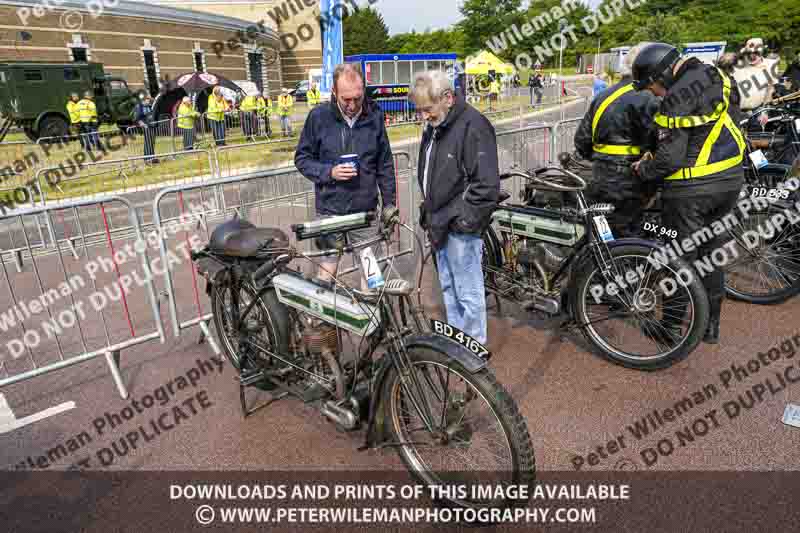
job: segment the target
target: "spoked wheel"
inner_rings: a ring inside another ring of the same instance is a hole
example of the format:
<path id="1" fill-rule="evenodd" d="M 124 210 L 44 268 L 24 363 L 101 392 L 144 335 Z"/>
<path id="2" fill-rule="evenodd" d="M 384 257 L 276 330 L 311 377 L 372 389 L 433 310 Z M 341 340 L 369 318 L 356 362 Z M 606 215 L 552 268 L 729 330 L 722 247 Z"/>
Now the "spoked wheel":
<path id="1" fill-rule="evenodd" d="M 729 231 L 735 244 L 736 258 L 726 269 L 726 293 L 733 298 L 755 304 L 771 304 L 780 303 L 800 293 L 800 228 L 785 221 L 780 229 L 775 227 L 769 222 L 771 218 L 780 212 L 775 208 L 754 214 L 743 220 Z"/>
<path id="2" fill-rule="evenodd" d="M 261 297 L 246 319 L 247 342 L 241 342 L 238 333 L 234 330 L 233 301 L 234 289 L 228 280 L 214 283 L 211 297 L 214 325 L 226 356 L 238 373 L 252 368 L 265 367 L 273 364 L 272 358 L 264 354 L 257 346 L 281 354 L 288 354 L 288 324 L 289 316 L 287 308 L 279 303 L 274 290 L 269 291 Z M 243 313 L 257 294 L 255 287 L 244 283 L 237 286 L 239 315 Z"/>
<path id="3" fill-rule="evenodd" d="M 410 374 L 402 377 L 393 367 L 386 379 L 383 399 L 390 440 L 404 444 L 397 448 L 403 461 L 417 480 L 423 484 L 453 487 L 453 492 L 438 501 L 447 505 L 471 508 L 500 508 L 527 504 L 520 500 L 509 500 L 471 491 L 473 485 L 516 485 L 532 483 L 535 477 L 534 453 L 526 423 L 512 398 L 486 368 L 473 375 L 444 354 L 421 348 L 408 350 Z M 469 488 L 463 494 L 455 491 L 458 484 Z"/>
<path id="4" fill-rule="evenodd" d="M 652 248 L 636 245 L 624 245 L 610 249 L 616 281 L 614 286 L 594 261 L 588 262 L 577 275 L 573 287 L 573 306 L 575 317 L 588 341 L 607 358 L 626 367 L 644 370 L 653 370 L 668 367 L 684 358 L 696 348 L 707 328 L 709 317 L 709 305 L 706 291 L 692 268 L 682 260 L 672 260 L 667 264 L 657 263 L 660 268 L 648 261 Z M 692 273 L 690 283 L 686 276 L 687 271 Z"/>

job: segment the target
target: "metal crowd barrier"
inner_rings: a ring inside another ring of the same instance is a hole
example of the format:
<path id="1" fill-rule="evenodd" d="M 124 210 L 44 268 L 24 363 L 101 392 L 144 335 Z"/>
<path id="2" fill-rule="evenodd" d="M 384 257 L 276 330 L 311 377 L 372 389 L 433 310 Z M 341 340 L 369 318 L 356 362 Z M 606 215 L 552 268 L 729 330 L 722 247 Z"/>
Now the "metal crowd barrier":
<path id="1" fill-rule="evenodd" d="M 174 128 L 173 120 L 171 118 L 153 122 L 148 125 L 144 126 L 137 125 L 128 127 L 125 131 L 129 138 L 128 149 L 131 156 L 146 155 L 162 157 L 168 157 L 170 153 L 175 152 L 175 137 L 177 133 Z"/>
<path id="2" fill-rule="evenodd" d="M 16 235 L 27 255 L 21 272 L 10 272 L 4 253 L 0 255 L 0 265 L 4 280 L 0 285 L 0 297 L 10 305 L 0 315 L 0 388 L 104 356 L 121 396 L 126 399 L 128 394 L 119 371 L 120 351 L 158 338 L 163 344 L 165 338 L 144 239 L 134 207 L 129 200 L 115 195 L 103 199 L 77 201 L 56 207 L 40 207 L 21 210 L 12 215 L 0 218 L 0 234 Z M 54 250 L 46 256 L 34 254 L 34 247 L 44 245 L 42 236 L 34 231 L 35 217 L 46 218 L 51 229 L 54 216 L 64 223 L 54 238 Z M 103 226 L 107 248 L 104 253 L 90 255 L 85 236 L 95 230 L 95 226 Z M 135 230 L 129 239 L 114 238 L 110 220 L 127 218 L 127 224 Z"/>
<path id="3" fill-rule="evenodd" d="M 41 197 L 42 205 L 54 200 L 60 195 L 82 196 L 137 191 L 169 184 L 173 184 L 186 180 L 210 179 L 217 175 L 211 151 L 205 150 L 194 150 L 186 152 L 163 153 L 157 156 L 140 156 L 85 163 L 78 165 L 73 161 L 66 168 L 63 164 L 38 170 L 35 177 L 42 193 Z M 158 180 L 151 184 L 148 179 L 148 168 L 158 170 Z"/>
<path id="4" fill-rule="evenodd" d="M 153 202 L 153 220 L 156 231 L 161 232 L 170 223 L 188 214 L 198 221 L 193 234 L 204 242 L 208 241 L 214 225 L 234 214 L 259 226 L 278 227 L 292 237 L 291 225 L 313 219 L 315 212 L 313 183 L 292 167 L 256 172 L 221 178 L 206 183 L 186 184 L 161 190 Z M 167 268 L 164 278 L 173 329 L 176 337 L 185 329 L 199 324 L 204 337 L 211 339 L 208 324 L 212 315 L 193 266 L 182 264 L 179 269 Z M 402 216 L 415 216 L 415 184 L 410 173 L 398 175 L 398 200 Z M 391 258 L 413 253 L 413 236 L 406 243 L 400 242 L 395 251 L 390 250 L 378 260 L 383 262 Z M 169 265 L 166 259 L 176 242 L 164 237 L 159 242 L 162 261 Z M 353 260 L 353 265 L 344 268 L 339 274 L 345 275 L 359 268 Z M 299 248 L 311 251 L 311 241 L 295 244 Z M 186 243 L 193 238 L 187 230 L 179 238 Z M 397 158 L 408 158 L 408 154 L 402 152 Z M 401 193 L 403 187 L 407 187 L 407 192 Z"/>
<path id="5" fill-rule="evenodd" d="M 501 174 L 512 171 L 523 171 L 547 165 L 553 160 L 551 152 L 553 143 L 552 138 L 555 127 L 548 125 L 532 126 L 497 133 L 498 160 Z M 518 199 L 520 191 L 524 191 L 525 183 L 521 178 L 515 177 L 511 179 L 511 191 L 513 199 Z M 508 184 L 504 183 L 500 186 L 508 189 Z"/>
<path id="6" fill-rule="evenodd" d="M 551 161 L 557 161 L 558 154 L 562 152 L 570 152 L 574 151 L 574 137 L 578 127 L 583 117 L 564 120 L 557 123 L 553 126 L 553 141 L 551 144 L 552 151 L 550 155 Z"/>
<path id="7" fill-rule="evenodd" d="M 293 164 L 296 144 L 288 144 L 296 138 L 290 138 L 227 146 L 217 147 L 214 153 L 218 177 L 226 177 L 265 169 L 269 164 L 274 165 L 277 161 L 270 161 L 267 157 L 274 152 L 285 153 L 283 160 L 286 164 Z M 275 147 L 282 144 L 287 146 L 270 151 L 269 147 Z"/>

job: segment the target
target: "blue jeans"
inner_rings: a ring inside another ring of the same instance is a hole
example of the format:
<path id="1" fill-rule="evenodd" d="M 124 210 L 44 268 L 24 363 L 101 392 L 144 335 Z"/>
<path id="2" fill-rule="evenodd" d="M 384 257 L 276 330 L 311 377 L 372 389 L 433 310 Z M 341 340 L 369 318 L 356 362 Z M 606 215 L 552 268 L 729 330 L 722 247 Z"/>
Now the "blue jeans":
<path id="1" fill-rule="evenodd" d="M 487 318 L 485 292 L 482 265 L 483 242 L 480 236 L 450 233 L 445 246 L 436 252 L 437 256 L 438 273 L 449 324 L 459 329 L 482 344 L 486 344 L 487 334 Z"/>

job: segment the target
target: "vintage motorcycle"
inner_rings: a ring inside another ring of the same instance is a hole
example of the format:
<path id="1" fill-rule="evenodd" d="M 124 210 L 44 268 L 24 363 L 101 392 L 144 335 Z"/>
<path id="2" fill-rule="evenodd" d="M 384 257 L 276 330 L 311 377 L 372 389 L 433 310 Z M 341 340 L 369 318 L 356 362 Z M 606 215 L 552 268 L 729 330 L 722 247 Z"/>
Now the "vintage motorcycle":
<path id="1" fill-rule="evenodd" d="M 332 282 L 322 282 L 288 266 L 293 259 L 313 260 L 325 256 L 342 256 L 390 242 L 398 221 L 395 213 L 377 217 L 370 213 L 351 214 L 292 226 L 298 240 L 343 235 L 334 248 L 306 254 L 289 245 L 287 235 L 279 229 L 259 228 L 237 218 L 216 227 L 206 248 L 192 255 L 198 271 L 206 278 L 216 331 L 226 357 L 240 374 L 240 397 L 245 417 L 255 411 L 246 407 L 244 388 L 251 385 L 270 391 L 274 397 L 291 396 L 318 407 L 322 415 L 341 430 L 350 431 L 366 427 L 364 449 L 394 447 L 416 480 L 426 484 L 530 484 L 535 476 L 534 452 L 526 423 L 513 399 L 487 367 L 487 358 L 479 357 L 476 343 L 462 344 L 430 331 L 419 300 L 416 305 L 411 298 L 417 288 L 401 278 L 387 279 L 380 288 L 366 293 L 350 287 L 337 274 Z M 525 501 L 474 498 L 454 490 L 444 503 L 464 507 L 500 507 L 524 505 Z M 362 253 L 362 272 L 369 281 L 385 276 L 372 252 Z M 351 244 L 349 232 L 378 225 L 376 237 Z M 345 354 L 344 333 L 362 338 L 354 353 Z M 383 270 L 388 274 L 394 267 L 390 258 Z"/>
<path id="2" fill-rule="evenodd" d="M 500 301 L 505 299 L 517 302 L 527 310 L 536 310 L 548 316 L 567 315 L 561 327 L 581 330 L 592 347 L 615 363 L 634 369 L 651 370 L 667 367 L 684 358 L 696 348 L 707 327 L 709 314 L 708 299 L 703 285 L 696 278 L 689 283 L 673 283 L 687 265 L 684 261 L 658 255 L 658 244 L 644 239 L 615 239 L 604 216 L 615 209 L 609 204 L 588 205 L 583 192 L 587 182 L 575 173 L 555 165 L 526 172 L 512 172 L 501 175 L 501 180 L 516 178 L 522 179 L 521 204 L 505 204 L 511 194 L 501 190 L 500 203 L 492 216 L 494 226 L 485 231 L 483 266 L 486 290 Z"/>

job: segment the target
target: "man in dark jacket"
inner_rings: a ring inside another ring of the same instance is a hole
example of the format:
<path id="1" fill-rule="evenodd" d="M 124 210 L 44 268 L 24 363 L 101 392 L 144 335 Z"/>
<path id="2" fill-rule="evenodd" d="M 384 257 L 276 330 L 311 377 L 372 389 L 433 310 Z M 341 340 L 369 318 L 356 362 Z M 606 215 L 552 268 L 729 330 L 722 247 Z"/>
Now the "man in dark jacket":
<path id="1" fill-rule="evenodd" d="M 482 233 L 491 222 L 491 215 L 497 204 L 499 189 L 498 155 L 494 128 L 487 119 L 455 93 L 446 74 L 438 71 L 429 71 L 417 75 L 412 86 L 410 96 L 427 123 L 420 146 L 418 169 L 419 184 L 423 192 L 422 223 L 426 229 L 436 254 L 440 280 L 449 323 L 481 343 L 486 343 L 487 331 L 485 292 L 482 269 Z"/>
<path id="2" fill-rule="evenodd" d="M 639 162 L 633 167 L 644 182 L 663 182 L 663 227 L 677 231 L 679 242 L 727 215 L 736 204 L 744 179 L 742 163 L 745 144 L 741 132 L 731 117 L 739 113 L 731 95 L 733 87 L 727 75 L 715 67 L 707 65 L 692 57 L 681 59 L 678 50 L 665 43 L 654 43 L 641 50 L 633 66 L 634 84 L 637 89 L 647 89 L 664 99 L 655 120 L 658 127 L 658 148 L 653 159 Z M 709 296 L 711 311 L 710 323 L 704 341 L 717 344 L 719 337 L 719 322 L 724 294 L 724 272 L 717 268 L 702 278 Z M 721 235 L 704 242 L 682 257 L 691 264 L 706 257 L 726 242 Z M 677 312 L 673 319 L 682 319 L 683 313 Z M 665 324 L 669 332 L 671 324 Z"/>
<path id="3" fill-rule="evenodd" d="M 658 110 L 659 102 L 650 92 L 634 90 L 630 73 L 630 66 L 644 43 L 632 49 L 626 58 L 621 81 L 600 93 L 592 102 L 577 130 L 574 139 L 575 148 L 584 159 L 593 161 L 592 181 L 585 194 L 594 202 L 611 203 L 617 209 L 607 218 L 615 236 L 631 236 L 641 233 L 641 218 L 643 203 L 655 192 L 644 187 L 632 171 L 631 165 L 645 153 L 653 148 L 654 140 L 653 118 Z"/>
<path id="4" fill-rule="evenodd" d="M 144 155 L 148 156 L 144 163 L 151 164 L 159 163 L 158 159 L 154 158 L 155 150 L 155 135 L 153 123 L 154 121 L 153 116 L 152 97 L 148 95 L 134 107 L 134 122 L 141 128 L 144 139 Z"/>
<path id="5" fill-rule="evenodd" d="M 333 94 L 330 102 L 317 106 L 309 113 L 299 140 L 295 156 L 297 170 L 315 184 L 315 204 L 318 217 L 336 216 L 375 210 L 378 206 L 378 190 L 381 194 L 384 210 L 396 206 L 396 184 L 392 154 L 382 112 L 374 102 L 365 98 L 364 79 L 358 64 L 347 63 L 336 66 L 333 76 Z M 323 263 L 320 268 L 319 277 L 327 280 L 335 269 L 336 263 Z M 340 157 L 349 154 L 358 154 L 358 168 L 338 162 Z M 350 233 L 354 243 L 376 233 L 367 231 Z M 319 247 L 328 247 L 328 242 L 318 242 Z"/>
<path id="6" fill-rule="evenodd" d="M 543 92 L 543 81 L 540 71 L 535 72 L 530 74 L 528 83 L 529 87 L 530 95 L 530 105 L 533 106 L 537 105 L 541 105 L 542 96 Z M 534 104 L 534 95 L 536 95 L 536 101 Z"/>

